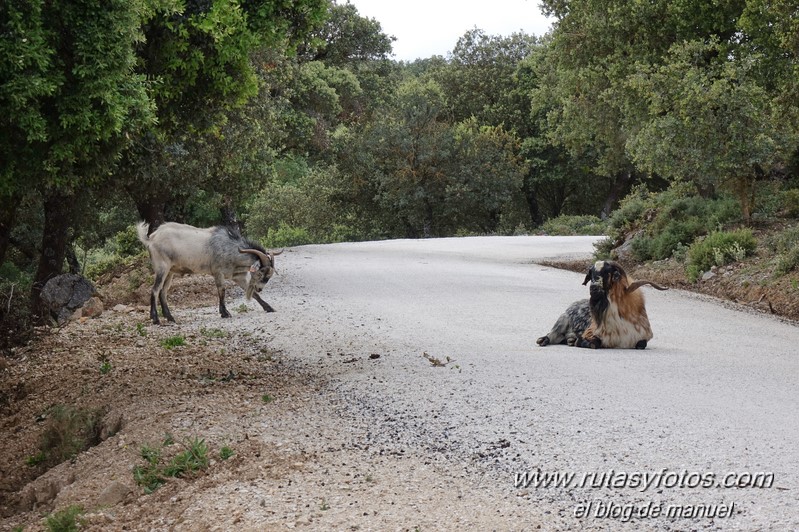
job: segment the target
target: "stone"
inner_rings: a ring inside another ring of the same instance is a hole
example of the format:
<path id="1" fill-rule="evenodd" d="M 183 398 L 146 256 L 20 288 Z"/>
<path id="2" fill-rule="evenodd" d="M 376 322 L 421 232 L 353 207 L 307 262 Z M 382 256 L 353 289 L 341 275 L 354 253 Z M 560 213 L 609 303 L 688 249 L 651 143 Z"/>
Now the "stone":
<path id="1" fill-rule="evenodd" d="M 89 299 L 81 308 L 82 312 L 82 317 L 92 318 L 96 318 L 100 316 L 104 311 L 104 305 L 102 300 L 99 297 L 95 296 Z"/>
<path id="2" fill-rule="evenodd" d="M 702 276 L 702 281 L 707 281 L 711 279 L 717 275 L 712 271 L 706 271 Z"/>
<path id="3" fill-rule="evenodd" d="M 635 239 L 643 234 L 643 231 L 639 231 L 630 236 L 622 245 L 612 250 L 612 253 L 615 258 L 622 263 L 630 261 L 633 259 L 633 255 L 632 246 Z"/>
<path id="4" fill-rule="evenodd" d="M 97 500 L 97 505 L 103 507 L 110 507 L 123 502 L 133 491 L 131 487 L 119 481 L 112 481 L 100 494 Z"/>
<path id="5" fill-rule="evenodd" d="M 41 296 L 42 301 L 46 304 L 55 320 L 60 324 L 65 323 L 90 299 L 95 295 L 95 288 L 91 282 L 82 276 L 74 274 L 61 274 L 49 280 L 42 289 Z"/>

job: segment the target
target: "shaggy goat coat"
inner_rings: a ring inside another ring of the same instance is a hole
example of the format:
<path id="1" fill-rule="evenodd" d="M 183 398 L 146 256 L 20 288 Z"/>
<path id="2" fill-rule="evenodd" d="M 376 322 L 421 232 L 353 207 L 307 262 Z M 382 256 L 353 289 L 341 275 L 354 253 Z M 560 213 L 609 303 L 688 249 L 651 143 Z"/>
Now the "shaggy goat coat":
<path id="1" fill-rule="evenodd" d="M 653 335 L 645 307 L 643 293 L 637 289 L 648 283 L 659 290 L 667 289 L 649 281 L 632 281 L 620 265 L 610 261 L 598 261 L 590 268 L 583 284 L 591 283 L 589 291 L 590 298 L 572 303 L 558 319 L 550 332 L 536 341 L 539 346 L 564 343 L 573 346 L 596 348 L 600 347 L 644 349 Z"/>

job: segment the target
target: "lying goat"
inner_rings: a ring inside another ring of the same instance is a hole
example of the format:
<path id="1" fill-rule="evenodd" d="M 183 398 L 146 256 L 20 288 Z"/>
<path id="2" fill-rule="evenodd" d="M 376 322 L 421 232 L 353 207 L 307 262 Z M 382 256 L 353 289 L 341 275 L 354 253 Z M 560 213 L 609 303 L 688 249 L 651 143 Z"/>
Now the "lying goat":
<path id="1" fill-rule="evenodd" d="M 168 321 L 175 322 L 167 304 L 167 295 L 174 274 L 210 274 L 214 277 L 219 299 L 219 311 L 223 318 L 231 317 L 225 306 L 224 279 L 231 279 L 244 289 L 247 300 L 254 298 L 266 312 L 274 312 L 273 308 L 258 295 L 275 272 L 274 257 L 282 252 L 267 252 L 260 246 L 245 239 L 234 229 L 220 226 L 203 229 L 177 223 L 164 223 L 148 236 L 148 224 L 143 222 L 137 226 L 138 236 L 149 252 L 155 275 L 155 280 L 150 299 L 150 316 L 154 324 L 160 324 L 155 301 L 160 302 L 163 315 Z"/>
<path id="2" fill-rule="evenodd" d="M 649 281 L 631 281 L 619 264 L 611 261 L 597 261 L 589 270 L 583 283 L 584 286 L 590 281 L 590 299 L 578 301 L 569 306 L 564 314 L 559 317 L 551 331 L 536 341 L 539 346 L 564 343 L 573 346 L 596 348 L 600 347 L 645 349 L 648 342 L 653 336 L 644 304 L 644 296 L 637 288 L 648 284 L 659 290 L 667 289 Z"/>

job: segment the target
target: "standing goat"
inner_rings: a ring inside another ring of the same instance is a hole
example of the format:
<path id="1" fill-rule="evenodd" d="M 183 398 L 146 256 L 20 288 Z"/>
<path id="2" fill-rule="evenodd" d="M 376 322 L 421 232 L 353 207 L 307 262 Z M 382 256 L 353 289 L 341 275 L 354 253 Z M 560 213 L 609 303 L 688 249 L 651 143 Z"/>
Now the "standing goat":
<path id="1" fill-rule="evenodd" d="M 593 348 L 628 348 L 645 349 L 648 342 L 653 336 L 644 304 L 644 296 L 637 288 L 648 284 L 659 290 L 668 289 L 649 281 L 632 281 L 618 263 L 610 261 L 599 261 L 590 267 L 583 283 L 585 285 L 590 282 L 590 298 L 573 303 L 558 319 L 550 332 L 536 341 L 539 346 L 564 343 L 574 346 Z"/>
<path id="2" fill-rule="evenodd" d="M 258 295 L 275 272 L 274 257 L 282 252 L 267 252 L 260 246 L 245 239 L 234 228 L 222 227 L 200 228 L 172 222 L 163 224 L 148 236 L 148 224 L 143 222 L 137 226 L 138 237 L 148 250 L 155 274 L 155 280 L 150 299 L 150 316 L 154 324 L 160 324 L 155 301 L 160 302 L 163 315 L 168 321 L 175 322 L 167 304 L 167 295 L 174 274 L 210 274 L 214 277 L 219 299 L 219 311 L 223 318 L 231 317 L 225 306 L 224 279 L 231 279 L 244 289 L 247 300 L 254 298 L 266 312 L 274 312 L 273 308 Z"/>

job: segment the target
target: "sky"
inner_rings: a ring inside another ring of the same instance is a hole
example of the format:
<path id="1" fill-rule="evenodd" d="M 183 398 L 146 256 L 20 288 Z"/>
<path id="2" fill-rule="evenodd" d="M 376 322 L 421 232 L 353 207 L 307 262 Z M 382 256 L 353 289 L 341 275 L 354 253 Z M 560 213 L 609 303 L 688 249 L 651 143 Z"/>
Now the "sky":
<path id="1" fill-rule="evenodd" d="M 454 48 L 457 40 L 469 30 L 477 27 L 489 35 L 508 35 L 519 31 L 538 36 L 544 35 L 550 28 L 552 21 L 542 14 L 537 0 L 350 0 L 361 16 L 375 19 L 380 22 L 384 33 L 397 37 L 393 44 L 394 59 L 407 61 L 439 55 L 444 56 Z"/>

